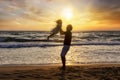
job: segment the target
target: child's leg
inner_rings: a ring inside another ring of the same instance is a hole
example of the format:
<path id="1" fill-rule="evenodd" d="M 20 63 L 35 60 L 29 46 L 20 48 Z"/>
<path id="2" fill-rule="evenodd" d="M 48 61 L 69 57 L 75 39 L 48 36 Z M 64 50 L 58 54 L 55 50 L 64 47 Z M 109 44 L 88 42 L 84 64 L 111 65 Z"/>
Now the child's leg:
<path id="1" fill-rule="evenodd" d="M 47 40 L 50 40 L 48 39 L 56 33 L 54 33 L 50 34 L 47 38 Z"/>

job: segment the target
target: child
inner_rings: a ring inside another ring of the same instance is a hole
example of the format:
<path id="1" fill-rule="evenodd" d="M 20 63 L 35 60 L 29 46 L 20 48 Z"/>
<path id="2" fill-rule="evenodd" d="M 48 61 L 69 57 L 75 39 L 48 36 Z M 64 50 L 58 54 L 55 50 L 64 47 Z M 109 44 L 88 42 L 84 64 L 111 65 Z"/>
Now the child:
<path id="1" fill-rule="evenodd" d="M 63 66 L 62 65 L 62 70 L 65 70 L 66 68 L 66 60 L 65 56 L 67 53 L 70 47 L 71 43 L 72 35 L 72 31 L 71 33 L 72 29 L 72 25 L 71 24 L 67 25 L 67 29 L 66 27 L 67 31 L 65 33 L 61 28 L 60 32 L 65 35 L 64 41 L 64 45 L 61 53 L 61 58 Z"/>
<path id="2" fill-rule="evenodd" d="M 56 21 L 57 24 L 55 28 L 51 31 L 51 33 L 47 38 L 48 41 L 49 39 L 49 38 L 58 33 L 60 30 L 62 26 L 62 19 L 61 21 L 60 19 Z"/>

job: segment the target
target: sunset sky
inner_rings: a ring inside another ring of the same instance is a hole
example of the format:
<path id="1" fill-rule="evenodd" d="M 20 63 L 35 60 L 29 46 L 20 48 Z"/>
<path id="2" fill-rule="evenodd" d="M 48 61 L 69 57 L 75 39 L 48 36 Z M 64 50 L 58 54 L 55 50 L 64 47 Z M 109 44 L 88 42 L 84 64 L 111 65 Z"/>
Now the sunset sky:
<path id="1" fill-rule="evenodd" d="M 62 19 L 63 21 L 63 28 L 64 30 L 67 24 L 72 24 L 73 26 L 73 31 L 91 31 L 116 30 L 120 30 L 120 0 L 0 0 L 0 30 L 35 30 L 39 31 L 43 30 L 48 31 L 52 29 L 56 25 L 55 21 L 58 19 Z"/>

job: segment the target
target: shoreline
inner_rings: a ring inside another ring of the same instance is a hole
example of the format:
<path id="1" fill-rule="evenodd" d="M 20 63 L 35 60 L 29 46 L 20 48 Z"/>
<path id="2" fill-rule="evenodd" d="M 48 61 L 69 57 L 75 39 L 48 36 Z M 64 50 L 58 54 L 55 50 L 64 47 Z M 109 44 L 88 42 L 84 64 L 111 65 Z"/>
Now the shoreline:
<path id="1" fill-rule="evenodd" d="M 93 65 L 67 65 L 67 69 L 64 71 L 60 69 L 61 65 L 41 65 L 43 66 L 37 65 L 30 65 L 14 66 L 3 66 L 1 67 L 0 65 L 0 80 L 120 80 L 120 64 L 93 64 L 95 65 L 91 64 Z"/>
<path id="2" fill-rule="evenodd" d="M 48 68 L 57 67 L 61 67 L 62 64 L 43 64 L 33 65 L 35 64 L 31 65 L 26 65 L 22 64 L 24 65 L 4 65 L 0 66 L 0 72 L 3 71 L 9 71 L 22 70 L 31 70 L 45 68 L 43 69 Z M 111 67 L 120 67 L 120 64 L 116 63 L 110 63 L 112 64 L 106 63 L 99 63 L 101 64 L 98 63 L 96 64 L 68 64 L 65 66 L 70 67 L 81 67 L 94 68 L 98 68 Z"/>

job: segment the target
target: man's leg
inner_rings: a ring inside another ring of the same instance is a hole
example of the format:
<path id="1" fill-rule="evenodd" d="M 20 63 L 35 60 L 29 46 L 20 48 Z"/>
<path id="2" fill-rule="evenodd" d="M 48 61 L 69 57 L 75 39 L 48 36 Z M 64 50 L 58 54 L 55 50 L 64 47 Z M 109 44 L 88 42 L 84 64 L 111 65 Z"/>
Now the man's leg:
<path id="1" fill-rule="evenodd" d="M 66 68 L 66 59 L 65 55 L 66 55 L 69 49 L 69 46 L 64 46 L 62 50 L 61 54 L 62 66 L 63 64 L 62 69 L 65 70 Z"/>
<path id="2" fill-rule="evenodd" d="M 65 57 L 61 57 L 63 67 L 62 65 L 62 69 L 65 70 L 66 66 L 66 58 Z"/>

